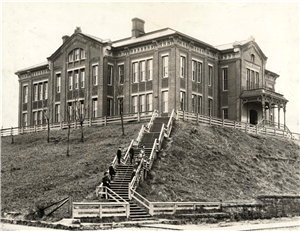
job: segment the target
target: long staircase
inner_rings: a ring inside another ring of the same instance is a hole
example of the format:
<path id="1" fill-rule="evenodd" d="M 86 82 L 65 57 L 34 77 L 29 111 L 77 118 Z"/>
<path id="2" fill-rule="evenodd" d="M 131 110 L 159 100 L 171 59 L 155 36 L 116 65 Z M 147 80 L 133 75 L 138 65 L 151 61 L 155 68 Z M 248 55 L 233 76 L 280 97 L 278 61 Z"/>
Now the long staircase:
<path id="1" fill-rule="evenodd" d="M 121 164 L 116 167 L 116 174 L 109 187 L 116 193 L 129 203 L 130 203 L 130 218 L 133 220 L 148 220 L 154 218 L 147 213 L 143 208 L 129 198 L 129 184 L 131 181 L 133 170 L 133 166 L 130 162 L 130 157 L 125 164 Z M 155 140 L 159 138 L 160 132 L 162 127 L 162 123 L 167 124 L 169 120 L 169 116 L 164 116 L 160 117 L 156 117 L 152 126 L 149 132 L 144 134 L 140 143 L 140 147 L 134 147 L 134 157 L 136 157 L 140 151 L 140 148 L 143 144 L 145 147 L 145 154 L 148 159 L 151 153 L 152 148 Z M 113 199 L 109 199 L 109 201 L 114 201 Z"/>

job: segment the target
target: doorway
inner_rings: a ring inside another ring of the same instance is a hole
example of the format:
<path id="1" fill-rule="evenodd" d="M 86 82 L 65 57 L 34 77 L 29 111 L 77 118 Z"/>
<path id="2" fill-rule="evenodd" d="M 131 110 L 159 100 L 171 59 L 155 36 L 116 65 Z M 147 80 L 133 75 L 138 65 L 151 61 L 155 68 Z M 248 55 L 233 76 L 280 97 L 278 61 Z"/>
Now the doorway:
<path id="1" fill-rule="evenodd" d="M 257 123 L 257 111 L 255 110 L 250 110 L 250 124 L 256 125 Z"/>

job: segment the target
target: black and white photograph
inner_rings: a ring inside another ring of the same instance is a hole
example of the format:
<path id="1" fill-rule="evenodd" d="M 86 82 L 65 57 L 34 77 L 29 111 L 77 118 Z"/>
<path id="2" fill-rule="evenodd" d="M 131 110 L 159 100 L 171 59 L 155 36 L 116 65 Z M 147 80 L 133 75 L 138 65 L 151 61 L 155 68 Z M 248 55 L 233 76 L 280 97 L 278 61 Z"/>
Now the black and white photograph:
<path id="1" fill-rule="evenodd" d="M 196 1 L 128 2 L 124 1 L 58 2 L 51 1 L 27 2 L 1 1 L 1 115 L 0 119 L 1 149 L 1 230 L 8 231 L 39 230 L 219 230 L 256 230 L 271 231 L 276 230 L 295 231 L 300 229 L 300 144 L 299 1 L 281 2 L 208 2 Z"/>

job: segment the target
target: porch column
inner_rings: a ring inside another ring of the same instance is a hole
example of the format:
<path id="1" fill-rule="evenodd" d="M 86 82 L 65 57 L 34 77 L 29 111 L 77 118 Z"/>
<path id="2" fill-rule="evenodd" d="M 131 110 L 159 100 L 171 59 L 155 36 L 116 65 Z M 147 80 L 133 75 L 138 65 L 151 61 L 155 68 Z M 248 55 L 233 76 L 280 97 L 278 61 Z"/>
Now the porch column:
<path id="1" fill-rule="evenodd" d="M 278 127 L 280 130 L 280 104 L 278 104 Z"/>
<path id="2" fill-rule="evenodd" d="M 286 126 L 286 105 L 285 103 L 283 108 L 284 114 L 284 126 Z M 284 127 L 284 129 L 285 129 L 285 128 Z"/>
<path id="3" fill-rule="evenodd" d="M 262 120 L 266 119 L 265 118 L 266 113 L 265 109 L 266 111 L 265 106 L 265 100 L 263 96 L 262 98 Z"/>

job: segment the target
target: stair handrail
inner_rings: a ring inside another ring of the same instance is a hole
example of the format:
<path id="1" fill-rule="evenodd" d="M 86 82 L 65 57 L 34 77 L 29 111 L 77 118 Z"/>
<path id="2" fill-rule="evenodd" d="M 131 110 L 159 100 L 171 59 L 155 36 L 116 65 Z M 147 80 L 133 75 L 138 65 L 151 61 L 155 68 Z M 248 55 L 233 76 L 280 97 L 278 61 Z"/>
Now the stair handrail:
<path id="1" fill-rule="evenodd" d="M 177 118 L 177 114 L 175 110 L 176 109 L 173 109 L 171 114 L 170 117 L 170 118 L 167 125 L 167 134 L 168 138 L 171 132 L 173 121 L 173 120 Z"/>
<path id="2" fill-rule="evenodd" d="M 143 206 L 149 210 L 149 214 L 150 212 L 151 202 L 149 201 L 144 197 L 131 188 L 130 190 L 130 194 L 131 198 L 135 199 L 138 203 L 142 204 Z M 151 213 L 150 215 L 152 215 Z"/>
<path id="3" fill-rule="evenodd" d="M 137 188 L 141 175 L 141 171 L 140 171 L 142 167 L 142 163 L 143 165 L 142 161 L 141 161 L 136 171 L 135 175 L 132 179 L 130 183 L 131 187 L 131 189 L 135 189 L 134 190 Z"/>
<path id="4" fill-rule="evenodd" d="M 127 161 L 129 157 L 129 152 L 132 146 L 133 146 L 134 140 L 132 140 L 126 151 L 126 152 L 123 158 L 123 163 L 125 164 Z"/>
<path id="5" fill-rule="evenodd" d="M 143 124 L 142 126 L 138 136 L 136 140 L 138 144 L 139 144 L 142 138 L 145 128 L 145 127 Z"/>
<path id="6" fill-rule="evenodd" d="M 146 126 L 146 128 L 149 132 L 153 124 L 155 117 L 159 116 L 158 115 L 158 110 L 155 109 L 152 114 L 152 116 L 149 122 Z"/>
<path id="7" fill-rule="evenodd" d="M 157 148 L 157 139 L 155 139 L 153 145 L 149 159 L 149 164 L 148 162 L 149 166 L 148 169 L 149 171 L 152 167 L 152 165 L 156 156 Z"/>
<path id="8" fill-rule="evenodd" d="M 166 124 L 162 123 L 161 131 L 160 132 L 159 138 L 158 142 L 159 140 L 158 145 L 158 150 L 162 149 L 161 148 L 161 147 L 163 140 L 165 132 L 165 125 Z"/>
<path id="9" fill-rule="evenodd" d="M 104 186 L 106 189 L 106 193 L 110 195 L 109 196 L 119 203 L 121 203 L 123 202 L 129 204 L 128 203 L 128 202 L 115 192 L 113 190 L 106 186 Z M 116 198 L 112 195 L 113 194 L 121 200 L 121 202 Z M 112 193 L 107 192 L 109 191 Z"/>

